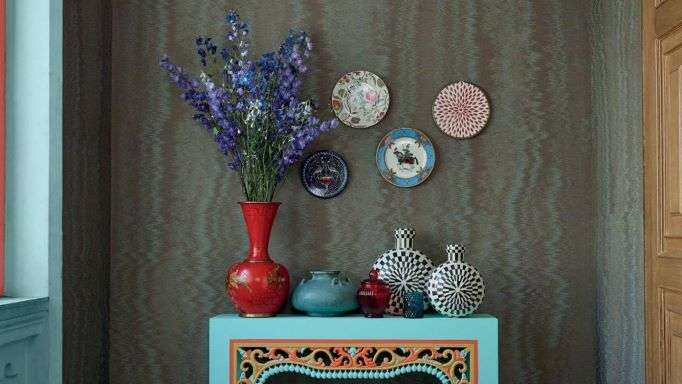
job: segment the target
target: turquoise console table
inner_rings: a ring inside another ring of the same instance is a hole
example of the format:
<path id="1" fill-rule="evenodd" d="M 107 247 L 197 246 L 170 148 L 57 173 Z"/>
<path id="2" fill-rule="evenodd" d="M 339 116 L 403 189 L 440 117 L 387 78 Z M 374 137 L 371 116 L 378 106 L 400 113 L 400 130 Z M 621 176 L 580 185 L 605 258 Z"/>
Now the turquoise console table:
<path id="1" fill-rule="evenodd" d="M 289 372 L 321 379 L 389 379 L 407 373 L 419 372 L 434 376 L 443 384 L 498 384 L 498 332 L 497 319 L 487 315 L 474 315 L 463 318 L 447 318 L 431 315 L 421 319 L 406 319 L 399 317 L 387 317 L 379 319 L 366 319 L 360 315 L 327 318 L 284 315 L 271 318 L 242 318 L 235 315 L 228 314 L 211 317 L 209 326 L 210 384 L 264 384 L 272 377 L 280 373 Z"/>

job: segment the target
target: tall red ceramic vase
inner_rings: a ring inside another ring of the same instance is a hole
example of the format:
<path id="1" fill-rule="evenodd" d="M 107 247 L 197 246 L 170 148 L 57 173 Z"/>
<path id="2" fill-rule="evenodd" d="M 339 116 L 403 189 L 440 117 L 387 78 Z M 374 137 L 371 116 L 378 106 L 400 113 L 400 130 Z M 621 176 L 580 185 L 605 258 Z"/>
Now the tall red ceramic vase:
<path id="1" fill-rule="evenodd" d="M 273 262 L 268 253 L 268 247 L 271 230 L 280 203 L 274 202 L 241 202 L 240 204 L 249 235 L 249 250 L 247 258 L 243 261 L 233 265 L 228 270 L 226 276 L 226 291 L 236 309 L 244 317 L 266 317 L 273 316 L 283 307 L 289 292 L 289 275 L 287 270 L 283 265 Z"/>

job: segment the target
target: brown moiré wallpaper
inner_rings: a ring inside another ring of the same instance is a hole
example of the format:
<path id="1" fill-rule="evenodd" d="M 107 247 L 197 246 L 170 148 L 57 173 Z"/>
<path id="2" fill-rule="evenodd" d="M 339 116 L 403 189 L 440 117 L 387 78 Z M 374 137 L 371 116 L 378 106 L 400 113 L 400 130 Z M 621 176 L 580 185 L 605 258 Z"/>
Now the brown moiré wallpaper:
<path id="1" fill-rule="evenodd" d="M 363 131 L 343 127 L 321 139 L 312 149 L 332 149 L 343 154 L 350 166 L 350 185 L 340 197 L 328 201 L 312 198 L 302 188 L 294 168 L 277 196 L 283 203 L 272 237 L 272 255 L 290 268 L 294 282 L 312 268 L 339 268 L 356 280 L 363 278 L 377 254 L 393 245 L 392 228 L 409 224 L 417 230 L 416 245 L 438 262 L 444 261 L 444 244 L 456 241 L 469 245 L 469 261 L 478 267 L 487 282 L 487 296 L 480 310 L 499 317 L 501 381 L 508 383 L 592 383 L 596 381 L 595 275 L 595 217 L 594 134 L 591 126 L 590 49 L 589 22 L 592 9 L 589 1 L 348 1 L 155 1 L 113 0 L 112 7 L 110 354 L 111 383 L 203 383 L 207 381 L 207 319 L 214 314 L 231 310 L 223 288 L 224 267 L 244 256 L 247 238 L 236 202 L 241 198 L 237 177 L 230 173 L 210 136 L 190 120 L 191 113 L 157 65 L 158 57 L 165 52 L 191 70 L 198 69 L 192 42 L 197 34 L 221 35 L 223 11 L 235 7 L 251 24 L 255 53 L 274 48 L 292 26 L 309 31 L 316 45 L 305 90 L 320 100 L 323 114 L 329 115 L 328 98 L 337 77 L 350 70 L 366 69 L 381 75 L 391 90 L 389 115 L 377 126 Z M 404 125 L 427 132 L 437 149 L 437 165 L 429 180 L 414 189 L 398 189 L 382 180 L 373 162 L 377 142 L 388 131 Z M 455 140 L 440 133 L 430 117 L 432 99 L 443 86 L 461 78 L 481 85 L 490 96 L 493 112 L 489 127 L 473 140 Z"/>
<path id="2" fill-rule="evenodd" d="M 62 264 L 63 368 L 63 384 L 78 384 L 107 383 L 109 378 L 109 285 L 111 166 L 110 162 L 111 104 L 111 10 L 109 1 L 63 0 L 63 73 L 63 215 L 62 219 L 63 241 Z"/>
<path id="3" fill-rule="evenodd" d="M 597 323 L 599 352 L 598 383 L 644 383 L 644 291 L 642 145 L 642 78 L 640 22 L 641 2 L 637 0 L 625 0 L 617 2 L 606 0 L 594 0 L 593 8 L 592 120 L 596 138 L 597 225 L 596 229 L 597 279 Z"/>

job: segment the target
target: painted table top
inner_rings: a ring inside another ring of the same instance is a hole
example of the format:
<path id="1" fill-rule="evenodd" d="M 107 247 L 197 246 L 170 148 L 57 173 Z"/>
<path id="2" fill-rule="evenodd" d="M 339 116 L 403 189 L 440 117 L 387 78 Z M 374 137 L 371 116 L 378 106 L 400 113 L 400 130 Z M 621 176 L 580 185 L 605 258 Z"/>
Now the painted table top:
<path id="1" fill-rule="evenodd" d="M 395 315 L 377 319 L 368 319 L 361 315 L 354 315 L 339 317 L 309 317 L 301 315 L 281 315 L 270 318 L 243 318 L 233 314 L 221 314 L 211 318 L 209 327 L 210 341 L 210 384 L 221 384 L 245 382 L 256 384 L 265 383 L 269 377 L 284 372 L 296 372 L 318 378 L 342 378 L 365 379 L 390 378 L 414 368 L 438 377 L 442 383 L 471 384 L 496 384 L 498 380 L 498 323 L 495 317 L 483 314 L 476 314 L 461 318 L 450 318 L 430 313 L 420 319 L 406 319 Z M 314 361 L 305 361 L 304 348 L 311 349 L 310 353 L 330 353 L 344 361 L 341 355 L 368 352 L 369 365 L 356 359 L 351 359 L 347 366 L 321 366 Z M 450 356 L 455 356 L 458 360 L 445 365 L 423 358 L 423 351 Z M 376 366 L 372 365 L 372 350 L 387 349 L 394 352 L 391 358 Z M 264 348 L 272 360 L 265 362 L 259 356 L 253 369 L 242 371 L 243 364 L 247 364 Z M 409 350 L 422 357 L 417 360 L 409 360 Z M 286 358 L 277 361 L 281 350 L 289 351 Z M 244 378 L 244 372 L 251 375 Z"/>
<path id="2" fill-rule="evenodd" d="M 280 314 L 274 317 L 260 318 L 248 318 L 242 317 L 237 314 L 228 313 L 230 314 L 220 314 L 212 317 L 210 321 L 224 321 L 222 320 L 250 322 L 254 320 L 266 322 L 273 322 L 294 321 L 301 320 L 317 322 L 335 321 L 346 322 L 354 322 L 359 321 L 364 322 L 391 322 L 395 321 L 416 322 L 435 322 L 444 321 L 451 323 L 454 321 L 479 321 L 483 319 L 497 320 L 493 315 L 483 314 L 476 313 L 465 317 L 457 318 L 452 318 L 433 313 L 426 313 L 423 318 L 417 319 L 406 319 L 401 316 L 393 316 L 387 315 L 382 318 L 378 318 L 370 319 L 366 318 L 361 314 L 352 314 L 343 316 L 329 317 L 312 317 L 304 315 L 292 314 Z"/>

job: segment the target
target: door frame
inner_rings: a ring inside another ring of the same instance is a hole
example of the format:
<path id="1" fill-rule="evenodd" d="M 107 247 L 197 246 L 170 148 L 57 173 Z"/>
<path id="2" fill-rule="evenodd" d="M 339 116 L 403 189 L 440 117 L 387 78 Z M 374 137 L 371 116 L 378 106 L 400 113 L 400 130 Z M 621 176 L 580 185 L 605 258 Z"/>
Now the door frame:
<path id="1" fill-rule="evenodd" d="M 680 177 L 682 165 L 673 165 L 665 154 L 669 144 L 663 142 L 663 138 L 671 128 L 664 124 L 667 112 L 663 105 L 667 98 L 663 84 L 666 76 L 665 59 L 670 51 L 662 52 L 668 38 L 679 39 L 676 35 L 682 28 L 682 0 L 642 0 L 642 122 L 644 183 L 643 187 L 644 205 L 644 288 L 645 304 L 644 308 L 645 330 L 645 377 L 647 383 L 665 384 L 669 375 L 681 373 L 677 370 L 672 371 L 666 356 L 666 351 L 671 352 L 668 337 L 673 327 L 667 321 L 671 313 L 679 316 L 682 300 L 682 285 L 669 284 L 676 281 L 676 273 L 682 269 L 679 244 L 667 245 L 671 238 L 678 242 L 680 237 L 670 222 L 673 212 L 664 199 L 664 191 L 668 191 L 674 197 L 682 192 L 667 188 L 665 179 L 670 176 L 671 169 Z M 678 138 L 677 151 L 682 150 L 682 140 Z M 682 130 L 676 128 L 677 136 L 682 135 Z M 682 91 L 678 91 L 678 98 Z"/>

